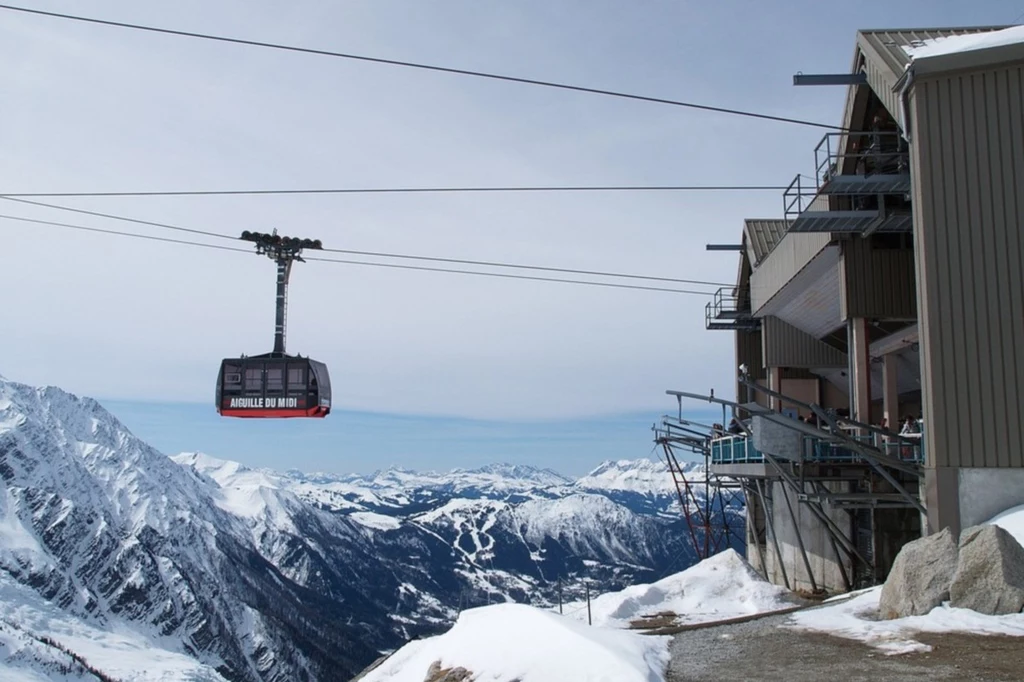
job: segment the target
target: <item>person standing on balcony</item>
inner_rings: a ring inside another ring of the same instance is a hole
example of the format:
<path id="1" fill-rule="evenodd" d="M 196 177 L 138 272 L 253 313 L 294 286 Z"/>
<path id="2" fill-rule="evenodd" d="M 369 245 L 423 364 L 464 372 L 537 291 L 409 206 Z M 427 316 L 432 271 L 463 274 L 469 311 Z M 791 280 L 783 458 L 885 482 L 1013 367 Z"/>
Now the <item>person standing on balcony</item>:
<path id="1" fill-rule="evenodd" d="M 918 421 L 912 416 L 908 415 L 905 419 L 903 426 L 900 433 L 902 435 L 909 435 L 921 433 Z"/>

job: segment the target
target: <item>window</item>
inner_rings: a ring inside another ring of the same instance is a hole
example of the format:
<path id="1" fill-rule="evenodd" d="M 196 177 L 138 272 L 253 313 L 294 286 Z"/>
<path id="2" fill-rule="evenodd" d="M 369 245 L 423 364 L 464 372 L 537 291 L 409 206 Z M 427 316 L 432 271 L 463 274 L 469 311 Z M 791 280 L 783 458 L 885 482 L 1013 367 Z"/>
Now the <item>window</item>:
<path id="1" fill-rule="evenodd" d="M 262 368 L 247 368 L 245 371 L 245 391 L 262 392 Z"/>
<path id="2" fill-rule="evenodd" d="M 302 367 L 289 366 L 288 370 L 287 381 L 289 392 L 303 392 L 306 390 L 305 377 L 305 369 Z"/>
<path id="3" fill-rule="evenodd" d="M 266 370 L 266 388 L 268 392 L 284 392 L 284 371 L 282 367 L 268 367 Z"/>
<path id="4" fill-rule="evenodd" d="M 224 382 L 226 386 L 233 387 L 239 387 L 242 382 L 242 377 L 241 373 L 237 371 L 231 372 L 225 372 L 224 377 Z"/>

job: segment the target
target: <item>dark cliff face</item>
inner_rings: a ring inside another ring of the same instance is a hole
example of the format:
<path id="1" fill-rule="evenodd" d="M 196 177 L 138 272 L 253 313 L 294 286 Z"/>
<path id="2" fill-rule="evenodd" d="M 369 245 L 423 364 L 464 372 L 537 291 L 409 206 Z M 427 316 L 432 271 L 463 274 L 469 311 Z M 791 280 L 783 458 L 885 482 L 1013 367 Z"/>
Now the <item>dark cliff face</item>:
<path id="1" fill-rule="evenodd" d="M 557 601 L 559 581 L 567 599 L 580 590 L 585 577 L 598 592 L 659 578 L 670 566 L 676 572 L 693 563 L 680 517 L 670 514 L 671 497 L 579 489 L 555 473 L 522 467 L 491 467 L 426 483 L 415 476 L 367 479 L 272 474 L 254 484 L 242 466 L 221 467 L 186 457 L 168 458 L 140 441 L 93 400 L 77 398 L 56 389 L 38 389 L 0 380 L 0 478 L 3 482 L 0 518 L 24 530 L 22 544 L 0 545 L 0 569 L 69 612 L 98 623 L 121 623 L 179 644 L 178 649 L 211 666 L 231 681 L 346 680 L 385 650 L 396 648 L 409 638 L 446 628 L 460 608 L 507 600 L 544 605 Z M 341 479 L 376 489 L 375 503 L 329 489 Z"/>

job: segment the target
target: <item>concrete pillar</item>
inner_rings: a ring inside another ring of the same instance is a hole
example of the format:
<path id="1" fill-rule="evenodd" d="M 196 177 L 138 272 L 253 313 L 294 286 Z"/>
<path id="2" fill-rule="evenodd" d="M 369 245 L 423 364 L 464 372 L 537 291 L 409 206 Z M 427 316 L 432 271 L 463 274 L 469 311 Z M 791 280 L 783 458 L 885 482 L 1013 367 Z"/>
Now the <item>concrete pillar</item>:
<path id="1" fill-rule="evenodd" d="M 883 416 L 887 421 L 889 430 L 899 431 L 900 423 L 897 374 L 898 358 L 896 354 L 891 353 L 883 357 Z"/>
<path id="2" fill-rule="evenodd" d="M 925 535 L 930 535 L 938 532 L 947 527 L 951 530 L 954 538 L 958 538 L 961 530 L 959 492 L 959 469 L 951 467 L 926 467 L 924 471 L 925 503 L 927 514 Z"/>
<path id="3" fill-rule="evenodd" d="M 849 357 L 851 370 L 853 394 L 851 398 L 851 415 L 854 419 L 870 424 L 870 407 L 871 403 L 870 388 L 870 359 L 868 345 L 868 322 L 866 318 L 853 318 L 849 321 L 850 329 L 850 349 Z"/>
<path id="4" fill-rule="evenodd" d="M 773 391 L 781 393 L 781 367 L 770 367 L 768 369 L 769 389 Z M 781 412 L 782 408 L 781 401 L 777 398 L 771 397 L 769 406 L 772 411 Z"/>

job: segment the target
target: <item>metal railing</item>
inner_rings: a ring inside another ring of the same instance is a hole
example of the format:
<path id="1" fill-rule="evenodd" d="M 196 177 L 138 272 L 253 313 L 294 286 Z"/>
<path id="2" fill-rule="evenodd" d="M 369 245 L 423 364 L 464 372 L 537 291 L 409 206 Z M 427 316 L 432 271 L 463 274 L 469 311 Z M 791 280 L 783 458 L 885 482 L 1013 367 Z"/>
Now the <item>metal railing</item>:
<path id="1" fill-rule="evenodd" d="M 736 329 L 757 327 L 757 321 L 752 317 L 750 292 L 749 287 L 722 287 L 715 292 L 712 300 L 705 307 L 706 329 L 722 328 Z"/>
<path id="2" fill-rule="evenodd" d="M 903 139 L 899 132 L 868 132 L 827 133 L 815 148 L 816 189 L 821 190 L 830 180 L 839 175 L 854 175 L 869 176 L 882 174 L 889 175 L 900 175 L 909 173 L 909 152 Z"/>
<path id="3" fill-rule="evenodd" d="M 791 221 L 800 216 L 811 204 L 818 195 L 818 186 L 802 175 L 797 175 L 783 193 L 784 213 L 785 219 Z"/>
<path id="4" fill-rule="evenodd" d="M 909 152 L 902 136 L 897 132 L 870 132 L 827 133 L 815 148 L 815 174 L 813 178 L 798 174 L 783 192 L 784 216 L 787 220 L 795 220 L 817 202 L 822 202 L 818 210 L 829 211 L 828 194 L 875 196 L 879 194 L 905 193 L 909 184 Z M 846 179 L 841 188 L 829 185 L 836 179 Z"/>
<path id="5" fill-rule="evenodd" d="M 764 463 L 764 456 L 754 448 L 752 440 L 746 436 L 737 435 L 717 438 L 712 440 L 710 448 L 712 464 L 739 464 Z"/>
<path id="6" fill-rule="evenodd" d="M 759 464 L 765 462 L 764 455 L 755 449 L 751 438 L 740 435 L 731 435 L 713 439 L 710 445 L 711 463 L 716 465 L 733 464 Z M 865 460 L 855 452 L 840 445 L 809 436 L 803 436 L 803 461 L 811 463 L 831 463 L 868 464 Z M 910 445 L 905 442 L 879 442 L 873 434 L 865 436 L 853 436 L 854 440 L 877 447 L 887 454 L 902 461 L 924 464 L 924 452 L 923 443 L 919 445 Z"/>

